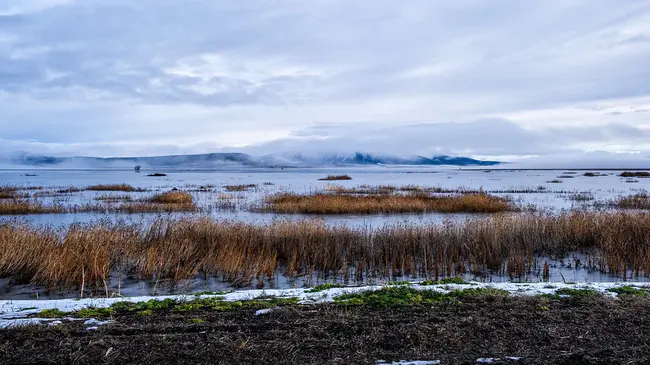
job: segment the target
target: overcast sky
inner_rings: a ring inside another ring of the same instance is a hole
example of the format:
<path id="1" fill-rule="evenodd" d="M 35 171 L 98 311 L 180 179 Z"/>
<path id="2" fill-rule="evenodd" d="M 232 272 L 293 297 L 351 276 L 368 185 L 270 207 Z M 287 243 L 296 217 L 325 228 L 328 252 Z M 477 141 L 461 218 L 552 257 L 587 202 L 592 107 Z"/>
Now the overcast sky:
<path id="1" fill-rule="evenodd" d="M 267 1 L 159 0 L 0 0 L 0 153 L 23 151 L 60 155 L 122 156 L 237 151 L 260 153 L 295 151 L 355 151 L 429 155 L 451 154 L 516 160 L 533 156 L 588 155 L 647 158 L 650 154 L 650 2 L 646 0 L 556 0 L 552 1 L 484 0 L 439 1 L 435 0 L 271 0 Z"/>

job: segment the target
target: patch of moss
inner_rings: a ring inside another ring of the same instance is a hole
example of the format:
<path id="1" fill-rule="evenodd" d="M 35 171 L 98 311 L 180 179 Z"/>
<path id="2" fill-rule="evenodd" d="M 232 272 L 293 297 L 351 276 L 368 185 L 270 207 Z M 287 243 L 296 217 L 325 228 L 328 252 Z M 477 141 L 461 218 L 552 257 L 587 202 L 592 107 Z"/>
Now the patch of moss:
<path id="1" fill-rule="evenodd" d="M 136 312 L 136 316 L 139 317 L 151 316 L 153 313 L 154 312 L 150 309 L 145 309 L 147 310 L 141 310 Z"/>
<path id="2" fill-rule="evenodd" d="M 648 297 L 650 294 L 647 290 L 635 287 L 628 285 L 625 286 L 608 289 L 609 292 L 611 292 L 615 293 L 619 295 L 628 295 L 633 296 Z"/>
<path id="3" fill-rule="evenodd" d="M 114 303 L 111 307 L 114 311 L 127 311 L 129 312 L 147 310 L 155 310 L 166 309 L 172 306 L 175 302 L 171 299 L 157 300 L 153 299 L 145 302 L 130 302 L 126 301 L 118 302 Z"/>
<path id="4" fill-rule="evenodd" d="M 337 283 L 326 283 L 318 285 L 310 289 L 305 291 L 307 293 L 313 293 L 322 291 L 334 288 L 339 288 L 344 287 L 344 285 Z"/>
<path id="5" fill-rule="evenodd" d="M 435 285 L 452 284 L 465 285 L 469 285 L 469 283 L 462 278 L 460 277 L 452 277 L 450 278 L 446 278 L 436 281 L 430 280 L 426 280 L 420 283 L 420 285 L 424 286 Z"/>
<path id="6" fill-rule="evenodd" d="M 542 294 L 541 297 L 553 300 L 567 300 L 575 302 L 595 297 L 595 296 L 600 295 L 598 291 L 591 289 L 582 289 L 564 288 L 560 288 L 553 294 Z"/>
<path id="7" fill-rule="evenodd" d="M 274 308 L 279 306 L 294 305 L 298 303 L 299 299 L 295 297 L 287 298 L 256 299 L 243 301 L 223 301 L 223 299 L 219 297 L 209 298 L 200 299 L 179 303 L 174 306 L 173 310 L 181 312 L 201 310 L 206 309 L 220 311 L 226 311 L 238 309 L 261 309 Z"/>
<path id="8" fill-rule="evenodd" d="M 64 316 L 66 313 L 59 310 L 60 309 L 53 308 L 55 309 L 45 309 L 41 311 L 37 314 L 37 317 L 42 318 L 56 318 Z"/>
<path id="9" fill-rule="evenodd" d="M 429 305 L 434 303 L 447 301 L 458 302 L 459 300 L 477 296 L 504 296 L 508 294 L 506 291 L 489 288 L 475 288 L 460 290 L 455 290 L 449 293 L 444 293 L 432 290 L 419 290 L 406 286 L 401 286 L 397 287 L 389 287 L 374 291 L 368 291 L 360 293 L 341 295 L 333 300 L 337 304 L 346 306 L 363 305 L 367 305 L 373 307 L 386 307 L 416 305 Z"/>
<path id="10" fill-rule="evenodd" d="M 113 314 L 113 310 L 111 307 L 107 308 L 94 308 L 90 307 L 88 308 L 84 308 L 72 313 L 73 316 L 83 318 L 106 317 Z"/>
<path id="11" fill-rule="evenodd" d="M 495 296 L 504 297 L 509 295 L 509 292 L 505 290 L 486 287 L 484 288 L 472 288 L 455 290 L 449 293 L 450 296 L 455 297 L 459 299 L 463 299 L 473 297 L 491 296 Z"/>
<path id="12" fill-rule="evenodd" d="M 188 322 L 192 324 L 201 324 L 206 322 L 202 319 L 198 318 L 193 318 L 188 321 Z"/>

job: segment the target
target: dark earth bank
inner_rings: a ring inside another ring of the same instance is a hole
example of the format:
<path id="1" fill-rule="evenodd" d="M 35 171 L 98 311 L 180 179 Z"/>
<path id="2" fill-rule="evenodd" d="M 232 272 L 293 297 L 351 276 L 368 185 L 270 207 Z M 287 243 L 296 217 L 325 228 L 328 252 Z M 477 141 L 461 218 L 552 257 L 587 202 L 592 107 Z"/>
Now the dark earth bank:
<path id="1" fill-rule="evenodd" d="M 284 307 L 256 317 L 254 310 L 236 310 L 224 312 L 201 310 L 180 313 L 170 310 L 155 311 L 149 316 L 122 314 L 112 317 L 115 322 L 99 327 L 98 331 L 88 331 L 81 321 L 67 322 L 58 326 L 33 326 L 0 330 L 0 364 L 71 363 L 83 364 L 174 363 L 209 364 L 374 364 L 379 360 L 440 360 L 442 364 L 476 364 L 478 358 L 501 358 L 500 364 L 650 364 L 650 300 L 643 298 L 610 299 L 601 297 L 576 302 L 563 300 L 545 301 L 541 298 L 497 297 L 493 298 L 476 298 L 460 303 L 440 303 L 435 305 L 380 308 L 361 306 L 350 307 L 330 305 Z M 507 357 L 521 357 L 518 361 L 506 360 Z"/>

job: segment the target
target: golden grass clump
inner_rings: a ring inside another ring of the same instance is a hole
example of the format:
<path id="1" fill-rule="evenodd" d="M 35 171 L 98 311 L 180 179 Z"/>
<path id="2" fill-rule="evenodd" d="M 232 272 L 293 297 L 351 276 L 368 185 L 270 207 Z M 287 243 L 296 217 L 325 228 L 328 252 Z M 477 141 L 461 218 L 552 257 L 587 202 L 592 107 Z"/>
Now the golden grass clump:
<path id="1" fill-rule="evenodd" d="M 225 186 L 225 190 L 229 192 L 236 192 L 247 191 L 252 188 L 256 188 L 258 186 L 255 184 L 241 184 L 239 185 L 227 185 Z"/>
<path id="2" fill-rule="evenodd" d="M 625 171 L 618 175 L 621 177 L 631 178 L 633 177 L 642 178 L 646 178 L 650 177 L 650 172 L 646 171 Z"/>
<path id="3" fill-rule="evenodd" d="M 112 194 L 104 194 L 95 197 L 95 200 L 111 203 L 120 202 L 129 202 L 133 200 L 133 196 L 126 194 L 120 194 L 116 195 Z"/>
<path id="4" fill-rule="evenodd" d="M 138 189 L 130 185 L 126 184 L 100 184 L 96 185 L 87 186 L 86 190 L 93 191 L 112 191 L 131 192 L 142 191 L 142 189 Z"/>
<path id="5" fill-rule="evenodd" d="M 650 209 L 650 195 L 646 192 L 637 193 L 637 194 L 621 197 L 614 201 L 614 206 L 623 209 Z"/>
<path id="6" fill-rule="evenodd" d="M 352 180 L 352 178 L 348 175 L 328 175 L 328 176 L 323 178 L 319 178 L 318 180 L 323 181 L 327 181 L 346 180 Z"/>
<path id="7" fill-rule="evenodd" d="M 152 203 L 167 204 L 193 204 L 193 199 L 192 195 L 186 192 L 180 191 L 170 191 L 163 193 L 154 195 L 154 196 L 147 200 Z"/>
<path id="8" fill-rule="evenodd" d="M 17 188 L 9 186 L 0 186 L 0 199 L 15 199 L 19 197 L 18 193 L 17 192 Z"/>
<path id="9" fill-rule="evenodd" d="M 484 194 L 448 195 L 440 196 L 421 194 L 393 195 L 340 195 L 319 193 L 310 195 L 301 195 L 289 193 L 282 193 L 267 197 L 264 204 L 257 209 L 263 212 L 269 212 L 281 214 L 293 213 L 316 214 L 362 214 L 385 213 L 424 213 L 429 212 L 452 213 L 494 213 L 517 210 L 507 199 Z"/>
<path id="10" fill-rule="evenodd" d="M 157 194 L 149 198 L 133 201 L 130 196 L 117 196 L 114 198 L 111 196 L 105 197 L 99 196 L 100 200 L 110 203 L 125 202 L 121 204 L 104 204 L 100 203 L 75 206 L 70 207 L 68 211 L 72 213 L 89 212 L 112 213 L 125 213 L 129 214 L 142 213 L 157 213 L 180 212 L 194 212 L 200 210 L 194 202 L 192 195 L 186 192 L 180 191 L 170 191 L 163 193 Z"/>
<path id="11" fill-rule="evenodd" d="M 65 208 L 58 205 L 45 205 L 39 202 L 24 200 L 0 200 L 0 215 L 16 215 L 39 214 L 65 213 Z"/>

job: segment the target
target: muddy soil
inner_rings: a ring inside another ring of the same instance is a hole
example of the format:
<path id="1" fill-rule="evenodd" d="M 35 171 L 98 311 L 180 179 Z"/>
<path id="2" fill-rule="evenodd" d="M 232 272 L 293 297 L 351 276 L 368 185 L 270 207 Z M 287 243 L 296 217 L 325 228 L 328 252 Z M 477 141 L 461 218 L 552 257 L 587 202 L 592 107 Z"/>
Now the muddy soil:
<path id="1" fill-rule="evenodd" d="M 565 300 L 546 302 L 539 298 L 475 298 L 459 304 L 445 304 L 392 308 L 346 307 L 327 305 L 282 308 L 263 315 L 255 315 L 255 311 L 243 310 L 220 312 L 202 310 L 190 312 L 154 311 L 152 316 L 139 317 L 129 314 L 115 316 L 112 324 L 102 326 L 96 331 L 88 331 L 82 322 L 65 323 L 56 327 L 37 326 L 0 330 L 0 364 L 35 363 L 122 364 L 133 363 L 152 364 L 175 363 L 200 364 L 375 364 L 379 360 L 440 360 L 442 364 L 476 364 L 478 358 L 501 358 L 497 363 L 522 364 L 650 364 L 650 300 L 642 298 L 613 299 L 597 298 L 575 303 Z M 519 357 L 517 362 L 506 357 Z"/>

